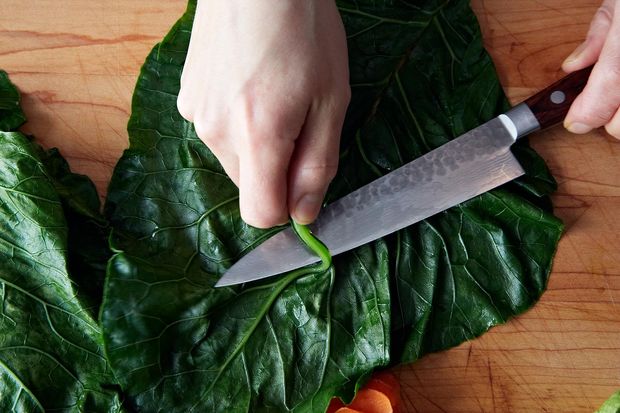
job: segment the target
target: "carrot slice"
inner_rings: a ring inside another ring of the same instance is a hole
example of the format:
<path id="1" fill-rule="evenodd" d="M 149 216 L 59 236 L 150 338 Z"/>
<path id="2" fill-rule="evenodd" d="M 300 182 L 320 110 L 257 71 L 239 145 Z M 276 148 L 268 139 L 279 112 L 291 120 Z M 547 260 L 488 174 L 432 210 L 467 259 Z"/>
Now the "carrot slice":
<path id="1" fill-rule="evenodd" d="M 389 398 L 382 392 L 374 389 L 364 388 L 359 391 L 353 401 L 348 407 L 355 410 L 365 413 L 393 413 L 393 408 Z"/>
<path id="2" fill-rule="evenodd" d="M 383 371 L 374 374 L 371 378 L 357 394 L 351 404 L 346 405 L 338 398 L 334 397 L 331 401 L 326 413 L 395 413 L 399 411 L 400 397 L 400 384 L 396 377 L 389 371 Z"/>
<path id="3" fill-rule="evenodd" d="M 374 375 L 373 376 L 364 387 L 369 389 L 373 389 L 381 392 L 388 397 L 393 408 L 396 410 L 400 404 L 400 385 L 394 374 L 387 372 L 381 372 Z"/>

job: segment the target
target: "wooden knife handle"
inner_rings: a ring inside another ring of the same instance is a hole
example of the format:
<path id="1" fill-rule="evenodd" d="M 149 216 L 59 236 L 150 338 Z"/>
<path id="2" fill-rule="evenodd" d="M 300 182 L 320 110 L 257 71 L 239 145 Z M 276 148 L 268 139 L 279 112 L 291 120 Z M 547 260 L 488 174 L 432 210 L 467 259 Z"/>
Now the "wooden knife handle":
<path id="1" fill-rule="evenodd" d="M 538 121 L 541 129 L 547 128 L 563 121 L 566 116 L 571 105 L 584 88 L 592 70 L 591 66 L 569 74 L 543 90 L 529 98 L 524 102 L 530 109 Z"/>

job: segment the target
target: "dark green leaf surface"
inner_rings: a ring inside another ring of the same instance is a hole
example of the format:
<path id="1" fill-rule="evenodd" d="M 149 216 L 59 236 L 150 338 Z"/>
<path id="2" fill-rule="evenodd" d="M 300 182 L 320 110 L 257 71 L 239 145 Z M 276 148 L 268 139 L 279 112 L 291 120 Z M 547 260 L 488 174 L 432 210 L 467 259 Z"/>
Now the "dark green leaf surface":
<path id="1" fill-rule="evenodd" d="M 103 294 L 103 286 L 107 264 L 111 254 L 108 244 L 108 240 L 110 229 L 108 224 L 101 214 L 101 205 L 97 191 L 92 181 L 87 176 L 72 173 L 67 162 L 56 148 L 46 151 L 40 150 L 39 155 L 47 173 L 61 201 L 68 228 L 68 249 L 67 253 L 68 271 L 70 278 L 78 287 L 80 299 L 93 318 L 97 319 Z"/>
<path id="2" fill-rule="evenodd" d="M 521 313 L 532 305 L 545 289 L 551 262 L 562 227 L 558 219 L 546 211 L 550 202 L 544 197 L 555 189 L 555 182 L 541 159 L 522 141 L 513 149 L 527 173 L 525 177 L 474 199 L 388 237 L 392 279 L 392 361 L 411 362 L 428 352 L 447 348 L 477 336 L 513 315 Z M 350 112 L 367 110 L 363 126 L 347 124 L 340 172 L 332 186 L 331 199 L 335 199 L 468 131 L 496 115 L 507 106 L 491 61 L 483 48 L 476 20 L 467 2 L 429 3 L 426 30 L 411 36 L 409 48 L 374 51 L 384 66 L 386 56 L 404 56 L 400 61 L 391 63 L 393 70 L 388 81 L 378 88 L 377 81 L 367 74 L 366 65 L 359 67 L 352 63 L 353 104 Z M 349 38 L 352 62 L 362 61 L 363 48 L 372 45 L 379 49 L 374 32 L 355 31 Z M 346 27 L 362 25 L 357 21 L 368 19 L 364 14 L 343 12 Z M 369 94 L 376 96 L 372 108 L 364 109 L 364 102 Z M 381 23 L 389 33 L 398 24 Z"/>
<path id="3" fill-rule="evenodd" d="M 443 349 L 478 335 L 531 306 L 544 290 L 561 223 L 548 212 L 545 196 L 555 185 L 544 164 L 524 143 L 515 149 L 529 176 L 388 237 L 335 258 L 329 271 L 312 267 L 244 287 L 213 289 L 214 283 L 229 266 L 275 231 L 259 231 L 246 226 L 239 217 L 236 187 L 176 108 L 179 80 L 187 48 L 195 4 L 191 1 L 187 13 L 148 57 L 135 90 L 132 117 L 129 124 L 130 146 L 117 166 L 108 195 L 107 213 L 113 228 L 111 243 L 115 253 L 110 261 L 101 316 L 107 353 L 118 377 L 136 409 L 146 411 L 323 411 L 333 394 L 350 399 L 356 387 L 373 369 L 393 363 L 413 361 L 426 352 Z M 340 170 L 327 196 L 329 202 L 489 119 L 507 106 L 490 60 L 483 49 L 477 25 L 467 1 L 415 2 L 362 1 L 338 3 L 348 32 L 353 97 L 343 133 Z"/>
<path id="4" fill-rule="evenodd" d="M 18 90 L 10 81 L 6 72 L 0 70 L 0 131 L 4 131 L 6 132 L 15 130 L 26 121 L 25 116 L 20 107 L 20 96 Z"/>
<path id="5" fill-rule="evenodd" d="M 75 285 L 67 273 L 67 242 L 68 232 L 60 197 L 40 157 L 42 150 L 20 133 L 0 132 L 0 220 L 2 227 L 0 234 L 0 291 L 2 307 L 0 322 L 0 411 L 7 412 L 79 411 L 100 412 L 120 411 L 119 396 L 101 386 L 114 384 L 114 378 L 104 355 L 100 329 L 96 321 L 83 305 Z"/>

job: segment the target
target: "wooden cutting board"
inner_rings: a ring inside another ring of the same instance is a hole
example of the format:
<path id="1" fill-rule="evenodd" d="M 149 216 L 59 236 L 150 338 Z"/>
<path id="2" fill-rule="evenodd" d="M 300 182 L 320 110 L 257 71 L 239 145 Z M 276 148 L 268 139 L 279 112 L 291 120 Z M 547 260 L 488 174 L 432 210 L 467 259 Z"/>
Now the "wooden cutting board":
<path id="1" fill-rule="evenodd" d="M 620 384 L 620 289 L 620 143 L 599 130 L 584 136 L 572 136 L 559 127 L 532 138 L 533 146 L 543 155 L 560 185 L 553 199 L 559 215 L 567 226 L 560 244 L 547 293 L 531 311 L 473 341 L 446 352 L 430 355 L 414 364 L 396 369 L 403 386 L 406 412 L 593 412 Z M 140 66 L 149 51 L 184 10 L 185 0 L 109 0 L 103 3 L 86 0 L 3 0 L 0 9 L 0 64 L 23 92 L 23 105 L 30 122 L 24 127 L 46 146 L 59 146 L 75 171 L 90 175 L 103 195 L 113 167 L 127 143 L 126 124 L 130 111 L 130 99 Z M 488 51 L 493 55 L 504 89 L 513 103 L 561 77 L 560 63 L 584 37 L 590 20 L 600 2 L 596 0 L 472 0 L 472 5 L 479 17 Z"/>

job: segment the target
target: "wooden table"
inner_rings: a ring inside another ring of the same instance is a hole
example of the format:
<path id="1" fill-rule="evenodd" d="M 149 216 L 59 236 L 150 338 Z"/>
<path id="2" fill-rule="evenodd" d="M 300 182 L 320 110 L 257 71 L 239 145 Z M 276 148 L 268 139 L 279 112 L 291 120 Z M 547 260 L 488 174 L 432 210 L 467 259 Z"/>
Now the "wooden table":
<path id="1" fill-rule="evenodd" d="M 566 224 L 566 232 L 560 244 L 547 293 L 531 311 L 473 341 L 443 353 L 429 355 L 416 364 L 399 368 L 407 412 L 593 412 L 620 384 L 620 270 L 620 169 L 617 162 L 620 151 L 620 143 L 599 130 L 584 136 L 572 136 L 559 127 L 533 139 L 534 146 L 543 155 L 560 184 L 554 199 L 558 214 Z M 130 110 L 130 99 L 139 68 L 151 47 L 160 39 L 185 8 L 184 0 L 109 0 L 103 3 L 85 0 L 3 0 L 0 15 L 0 63 L 23 92 L 23 105 L 30 122 L 24 127 L 46 146 L 59 146 L 75 171 L 91 175 L 103 195 L 115 162 L 127 144 L 126 125 Z M 559 67 L 565 56 L 582 40 L 600 0 L 475 0 L 471 3 L 479 16 L 487 46 L 494 59 L 507 95 L 515 102 L 562 76 Z"/>

